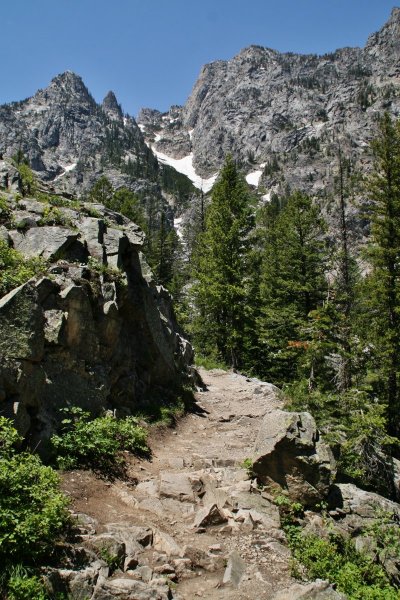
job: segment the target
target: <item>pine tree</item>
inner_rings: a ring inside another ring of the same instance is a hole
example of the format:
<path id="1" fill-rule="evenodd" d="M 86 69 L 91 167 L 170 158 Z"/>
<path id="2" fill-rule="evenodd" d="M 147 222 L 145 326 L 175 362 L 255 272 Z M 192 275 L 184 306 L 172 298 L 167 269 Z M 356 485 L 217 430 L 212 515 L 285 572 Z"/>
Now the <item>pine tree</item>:
<path id="1" fill-rule="evenodd" d="M 92 202 L 97 202 L 106 205 L 110 202 L 113 196 L 114 189 L 111 183 L 107 177 L 103 175 L 98 179 L 90 190 L 88 200 Z"/>
<path id="2" fill-rule="evenodd" d="M 193 287 L 194 300 L 197 313 L 194 324 L 195 340 L 200 351 L 215 355 L 236 369 L 242 362 L 243 335 L 246 317 L 246 273 L 248 249 L 247 237 L 251 226 L 250 196 L 248 186 L 231 157 L 227 157 L 212 193 L 212 200 L 206 212 L 205 230 L 200 237 L 200 244 L 195 269 L 196 282 Z"/>
<path id="3" fill-rule="evenodd" d="M 299 370 L 300 362 L 310 344 L 310 313 L 320 306 L 326 294 L 327 283 L 325 275 L 326 253 L 322 235 L 326 228 L 318 206 L 314 205 L 309 197 L 299 192 L 294 192 L 288 199 L 283 209 L 277 213 L 276 207 L 271 207 L 268 221 L 265 228 L 265 245 L 263 261 L 261 290 L 262 308 L 262 315 L 259 321 L 261 358 L 259 369 L 261 375 L 268 378 L 278 385 L 292 380 L 300 375 Z M 314 358 L 310 357 L 308 377 L 314 377 Z"/>
<path id="4" fill-rule="evenodd" d="M 369 328 L 372 335 L 376 361 L 379 368 L 380 384 L 378 388 L 382 400 L 387 403 L 388 415 L 389 433 L 400 437 L 400 395 L 399 382 L 400 360 L 400 322 L 399 318 L 400 302 L 400 123 L 393 123 L 389 115 L 385 114 L 380 123 L 379 136 L 373 143 L 374 162 L 374 170 L 369 179 L 367 189 L 370 202 L 371 234 L 371 242 L 369 248 L 369 257 L 372 267 L 372 272 L 367 280 L 369 315 Z"/>

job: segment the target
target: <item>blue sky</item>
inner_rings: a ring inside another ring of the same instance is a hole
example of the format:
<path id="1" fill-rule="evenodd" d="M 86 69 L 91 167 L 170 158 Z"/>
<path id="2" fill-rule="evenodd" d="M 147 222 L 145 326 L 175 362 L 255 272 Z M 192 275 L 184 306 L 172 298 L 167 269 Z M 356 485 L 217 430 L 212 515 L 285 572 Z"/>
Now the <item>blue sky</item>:
<path id="1" fill-rule="evenodd" d="M 96 100 L 100 101 L 111 88 L 126 112 L 136 115 L 140 107 L 153 107 L 166 111 L 171 104 L 182 104 L 187 98 L 203 64 L 214 60 L 231 58 L 247 45 L 256 44 L 281 50 L 308 53 L 325 53 L 343 46 L 363 46 L 370 33 L 377 31 L 389 17 L 395 0 L 196 0 L 22 0 L 11 2 L 6 0 L 2 12 L 2 29 L 0 37 L 1 72 L 0 103 L 24 99 L 47 85 L 55 75 L 69 69 L 81 75 Z"/>

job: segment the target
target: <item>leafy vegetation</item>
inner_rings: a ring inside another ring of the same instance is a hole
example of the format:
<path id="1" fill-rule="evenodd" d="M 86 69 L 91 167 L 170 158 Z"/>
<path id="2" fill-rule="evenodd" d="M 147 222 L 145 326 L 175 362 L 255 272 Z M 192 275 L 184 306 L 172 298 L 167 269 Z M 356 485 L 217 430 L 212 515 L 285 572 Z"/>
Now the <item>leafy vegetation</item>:
<path id="1" fill-rule="evenodd" d="M 37 257 L 26 259 L 17 251 L 9 247 L 5 241 L 0 240 L 0 297 L 27 281 L 31 278 L 45 271 L 45 263 L 43 259 Z"/>
<path id="2" fill-rule="evenodd" d="M 51 467 L 43 465 L 38 456 L 25 452 L 18 452 L 17 449 L 22 440 L 8 419 L 0 416 L 0 561 L 4 568 L 10 565 L 20 563 L 32 566 L 51 553 L 54 546 L 54 541 L 63 531 L 68 522 L 67 499 L 59 490 L 59 477 Z M 12 584 L 17 590 L 17 581 Z"/>
<path id="3" fill-rule="evenodd" d="M 399 600 L 399 590 L 390 584 L 389 579 L 382 566 L 376 564 L 372 558 L 363 553 L 357 551 L 353 542 L 338 535 L 331 534 L 327 540 L 315 535 L 303 535 L 299 527 L 291 526 L 286 528 L 287 537 L 295 560 L 294 566 L 294 575 L 310 579 L 325 579 L 337 585 L 337 589 L 346 594 L 349 600 Z"/>
<path id="4" fill-rule="evenodd" d="M 66 416 L 63 420 L 61 432 L 52 436 L 51 441 L 58 467 L 62 469 L 89 468 L 111 476 L 123 471 L 125 463 L 122 451 L 126 450 L 141 455 L 146 455 L 150 452 L 147 443 L 147 431 L 142 427 L 138 425 L 138 420 L 132 416 L 124 419 L 118 419 L 109 414 L 92 419 L 90 414 L 77 407 L 70 409 L 62 409 Z"/>

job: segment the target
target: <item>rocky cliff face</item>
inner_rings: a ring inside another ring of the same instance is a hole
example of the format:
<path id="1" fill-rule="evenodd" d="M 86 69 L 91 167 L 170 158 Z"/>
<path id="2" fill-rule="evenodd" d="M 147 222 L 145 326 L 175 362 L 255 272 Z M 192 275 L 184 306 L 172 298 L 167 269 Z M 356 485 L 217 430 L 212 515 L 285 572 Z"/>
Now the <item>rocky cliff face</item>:
<path id="1" fill-rule="evenodd" d="M 174 389 L 190 377 L 191 346 L 183 337 L 175 320 L 169 294 L 155 283 L 141 251 L 144 236 L 139 227 L 124 217 L 98 204 L 80 203 L 57 197 L 57 209 L 42 196 L 40 201 L 30 198 L 17 201 L 9 189 L 1 194 L 7 208 L 1 215 L 0 239 L 20 252 L 25 258 L 40 257 L 45 261 L 41 274 L 0 298 L 0 398 L 1 414 L 15 419 L 19 430 L 34 444 L 49 437 L 61 417 L 59 409 L 68 406 L 81 406 L 95 414 L 109 408 L 121 416 L 133 413 L 151 397 L 152 401 Z M 7 162 L 0 160 L 0 173 L 7 172 Z M 10 165 L 8 181 L 15 180 L 15 170 Z"/>
<path id="2" fill-rule="evenodd" d="M 167 115 L 148 109 L 141 112 L 137 121 L 155 150 L 174 158 L 181 158 L 193 152 L 193 163 L 197 172 L 206 178 L 218 170 L 226 154 L 230 153 L 245 165 L 249 183 L 265 188 L 264 193 L 283 191 L 288 187 L 301 189 L 318 196 L 331 183 L 334 169 L 334 157 L 339 140 L 343 151 L 362 171 L 368 168 L 368 159 L 365 155 L 365 150 L 375 130 L 377 116 L 387 110 L 395 116 L 400 116 L 400 9 L 395 8 L 387 24 L 379 32 L 371 35 L 365 48 L 345 48 L 324 56 L 283 53 L 257 46 L 246 48 L 229 61 L 217 61 L 204 66 L 187 102 L 183 107 L 172 107 Z"/>

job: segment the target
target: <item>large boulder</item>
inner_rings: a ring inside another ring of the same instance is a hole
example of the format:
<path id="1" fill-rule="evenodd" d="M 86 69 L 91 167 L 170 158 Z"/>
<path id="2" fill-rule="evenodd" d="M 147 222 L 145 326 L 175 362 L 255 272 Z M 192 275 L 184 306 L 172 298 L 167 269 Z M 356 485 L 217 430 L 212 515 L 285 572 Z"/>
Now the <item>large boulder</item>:
<path id="1" fill-rule="evenodd" d="M 288 494 L 290 500 L 300 502 L 306 506 L 313 506 L 327 496 L 329 488 L 335 475 L 335 462 L 328 445 L 323 442 L 317 429 L 315 421 L 309 413 L 293 413 L 280 410 L 275 410 L 264 417 L 256 442 L 253 455 L 253 470 L 260 481 L 273 491 L 283 491 Z"/>
<path id="2" fill-rule="evenodd" d="M 68 249 L 78 240 L 78 233 L 66 227 L 56 226 L 45 226 L 41 227 L 33 227 L 22 233 L 13 229 L 9 233 L 15 249 L 28 258 L 39 256 L 45 259 L 61 258 L 67 256 Z"/>

